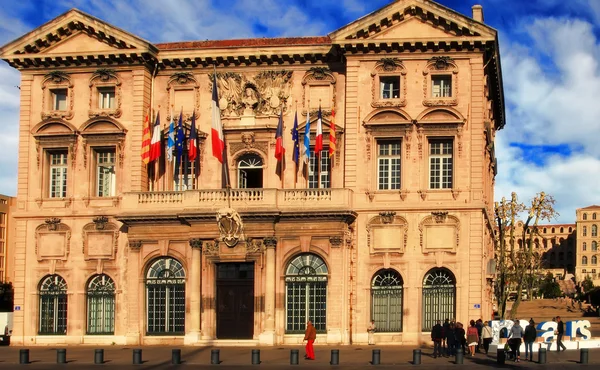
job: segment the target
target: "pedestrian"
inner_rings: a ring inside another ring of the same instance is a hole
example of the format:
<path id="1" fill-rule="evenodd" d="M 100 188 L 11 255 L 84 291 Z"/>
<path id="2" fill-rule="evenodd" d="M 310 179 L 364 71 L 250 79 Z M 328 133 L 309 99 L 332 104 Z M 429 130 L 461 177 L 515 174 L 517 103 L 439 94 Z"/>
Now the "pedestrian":
<path id="1" fill-rule="evenodd" d="M 559 353 L 562 347 L 563 351 L 567 350 L 566 349 L 566 348 L 562 342 L 562 340 L 564 333 L 564 324 L 560 316 L 556 316 L 557 326 L 557 350 Z"/>
<path id="2" fill-rule="evenodd" d="M 537 331 L 535 327 L 535 321 L 531 318 L 528 325 L 525 329 L 524 335 L 525 349 L 525 354 L 526 360 L 533 361 L 533 344 L 537 337 Z"/>
<path id="3" fill-rule="evenodd" d="M 449 352 L 449 349 L 447 343 L 447 339 L 446 339 L 448 331 L 450 327 L 449 319 L 447 317 L 443 325 L 444 336 L 442 340 L 442 352 L 447 356 Z"/>
<path id="4" fill-rule="evenodd" d="M 443 328 L 439 319 L 436 324 L 433 327 L 431 333 L 431 338 L 433 342 L 434 347 L 433 354 L 433 358 L 440 357 L 442 356 L 441 347 L 442 338 L 444 337 Z"/>
<path id="5" fill-rule="evenodd" d="M 475 325 L 478 331 L 478 335 L 479 341 L 476 346 L 475 351 L 478 352 L 480 351 L 480 347 L 482 335 L 483 322 L 481 318 L 479 318 L 475 323 Z"/>
<path id="6" fill-rule="evenodd" d="M 456 353 L 457 343 L 455 333 L 456 327 L 455 329 L 455 324 L 454 322 L 450 322 L 449 326 L 448 331 L 445 332 L 445 336 L 447 344 L 447 351 L 448 351 L 446 356 L 454 356 Z"/>
<path id="7" fill-rule="evenodd" d="M 307 342 L 305 349 L 306 355 L 305 354 L 305 359 L 310 360 L 315 360 L 315 358 L 313 344 L 316 339 L 316 328 L 313 326 L 311 321 L 309 320 L 307 323 L 307 327 L 306 327 L 304 340 L 308 341 Z"/>
<path id="8" fill-rule="evenodd" d="M 370 324 L 367 328 L 368 338 L 368 345 L 374 345 L 374 334 L 376 330 L 376 328 L 375 321 L 371 319 Z"/>
<path id="9" fill-rule="evenodd" d="M 463 327 L 463 323 L 457 322 L 455 331 L 456 345 L 457 351 L 461 350 L 464 355 L 465 351 L 465 347 L 466 343 L 465 335 L 465 331 Z"/>
<path id="10" fill-rule="evenodd" d="M 493 332 L 491 326 L 490 326 L 488 321 L 483 322 L 482 335 L 483 347 L 486 355 L 489 351 L 489 347 L 492 341 L 493 337 Z"/>
<path id="11" fill-rule="evenodd" d="M 521 342 L 523 335 L 523 328 L 521 327 L 518 319 L 513 319 L 514 324 L 511 329 L 508 336 L 509 340 L 509 345 L 514 355 L 514 362 L 520 362 L 520 348 Z"/>
<path id="12" fill-rule="evenodd" d="M 476 347 L 479 342 L 479 336 L 475 321 L 471 319 L 469 328 L 468 328 L 466 333 L 467 337 L 466 341 L 468 344 L 469 351 L 471 356 L 474 356 Z"/>

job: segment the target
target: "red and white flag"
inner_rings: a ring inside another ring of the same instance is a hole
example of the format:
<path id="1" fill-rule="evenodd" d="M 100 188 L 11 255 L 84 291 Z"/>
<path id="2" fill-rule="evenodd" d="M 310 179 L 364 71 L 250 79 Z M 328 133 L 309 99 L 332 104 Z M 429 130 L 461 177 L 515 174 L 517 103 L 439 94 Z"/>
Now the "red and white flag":
<path id="1" fill-rule="evenodd" d="M 150 156 L 149 161 L 152 162 L 158 159 L 161 155 L 161 137 L 160 116 L 160 112 L 158 112 L 156 118 L 155 124 L 153 128 L 152 138 L 150 145 Z"/>
<path id="2" fill-rule="evenodd" d="M 223 164 L 224 140 L 221 119 L 220 110 L 218 100 L 216 73 L 215 72 L 213 84 L 212 99 L 212 120 L 211 129 L 212 151 L 214 156 Z"/>
<path id="3" fill-rule="evenodd" d="M 317 123 L 316 133 L 315 150 L 315 154 L 318 156 L 323 149 L 323 143 L 322 122 L 322 118 L 321 107 L 319 106 L 318 116 Z"/>

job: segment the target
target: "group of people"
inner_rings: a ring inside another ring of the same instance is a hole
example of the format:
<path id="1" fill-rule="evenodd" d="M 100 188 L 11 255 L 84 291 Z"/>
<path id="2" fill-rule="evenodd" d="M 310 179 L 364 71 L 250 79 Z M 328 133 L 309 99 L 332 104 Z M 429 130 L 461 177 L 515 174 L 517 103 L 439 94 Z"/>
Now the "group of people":
<path id="1" fill-rule="evenodd" d="M 492 341 L 492 329 L 487 321 L 484 322 L 480 319 L 476 321 L 471 320 L 466 331 L 462 323 L 453 321 L 446 319 L 443 325 L 439 319 L 432 329 L 431 336 L 434 346 L 433 358 L 444 356 L 446 357 L 455 355 L 458 349 L 461 349 L 463 353 L 468 353 L 473 356 L 479 351 L 481 346 L 486 354 L 488 353 L 490 344 Z"/>

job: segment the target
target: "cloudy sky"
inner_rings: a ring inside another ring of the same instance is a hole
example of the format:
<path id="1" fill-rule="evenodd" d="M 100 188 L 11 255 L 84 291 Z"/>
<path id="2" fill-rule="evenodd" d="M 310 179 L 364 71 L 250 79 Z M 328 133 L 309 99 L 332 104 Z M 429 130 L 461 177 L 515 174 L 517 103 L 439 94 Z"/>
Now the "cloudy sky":
<path id="1" fill-rule="evenodd" d="M 560 215 L 555 222 L 573 223 L 576 208 L 600 203 L 600 68 L 597 61 L 600 57 L 600 0 L 437 0 L 442 4 L 467 15 L 471 15 L 471 5 L 483 4 L 486 23 L 499 30 L 507 111 L 507 126 L 498 134 L 496 150 L 499 162 L 499 173 L 496 179 L 496 200 L 516 191 L 522 201 L 528 202 L 535 193 L 543 191 L 554 196 Z M 263 37 L 324 35 L 392 1 L 388 0 L 167 0 L 0 0 L 0 45 L 7 43 L 73 7 L 80 9 L 152 42 Z M 0 147 L 3 153 L 0 157 L 0 194 L 16 195 L 19 73 L 0 60 Z"/>

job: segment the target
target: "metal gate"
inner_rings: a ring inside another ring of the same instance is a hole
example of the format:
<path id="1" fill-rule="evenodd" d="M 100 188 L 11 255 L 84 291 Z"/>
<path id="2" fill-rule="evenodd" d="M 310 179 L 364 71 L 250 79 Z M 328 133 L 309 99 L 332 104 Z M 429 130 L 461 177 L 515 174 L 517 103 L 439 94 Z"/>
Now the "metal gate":
<path id="1" fill-rule="evenodd" d="M 456 292 L 455 279 L 452 273 L 446 269 L 442 268 L 430 270 L 426 275 L 423 282 L 423 299 L 422 308 L 423 312 L 422 327 L 422 331 L 430 331 L 435 323 L 439 320 L 443 322 L 446 319 L 451 319 L 455 318 L 456 312 L 455 306 L 456 298 Z"/>

